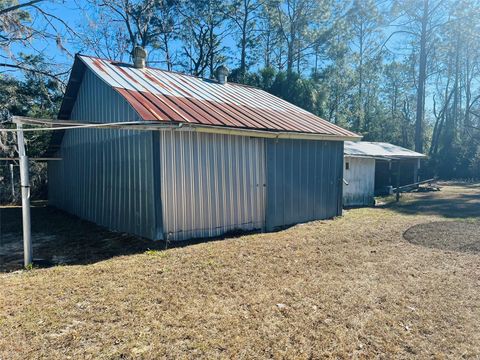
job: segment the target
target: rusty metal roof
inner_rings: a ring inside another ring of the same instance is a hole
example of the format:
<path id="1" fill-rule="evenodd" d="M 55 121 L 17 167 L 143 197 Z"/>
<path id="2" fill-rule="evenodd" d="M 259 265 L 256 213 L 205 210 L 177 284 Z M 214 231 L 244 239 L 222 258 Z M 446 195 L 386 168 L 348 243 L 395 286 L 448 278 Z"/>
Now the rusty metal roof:
<path id="1" fill-rule="evenodd" d="M 136 111 L 143 120 L 195 124 L 207 126 L 237 128 L 245 130 L 279 131 L 284 132 L 327 135 L 347 140 L 359 140 L 360 136 L 329 122 L 267 92 L 254 87 L 231 83 L 221 84 L 215 80 L 205 79 L 184 74 L 147 67 L 142 69 L 135 68 L 131 65 L 77 54 L 72 74 L 79 74 L 79 68 L 87 67 L 124 97 Z M 69 83 L 59 117 L 65 119 L 69 116 L 78 88 L 78 75 L 75 83 Z"/>

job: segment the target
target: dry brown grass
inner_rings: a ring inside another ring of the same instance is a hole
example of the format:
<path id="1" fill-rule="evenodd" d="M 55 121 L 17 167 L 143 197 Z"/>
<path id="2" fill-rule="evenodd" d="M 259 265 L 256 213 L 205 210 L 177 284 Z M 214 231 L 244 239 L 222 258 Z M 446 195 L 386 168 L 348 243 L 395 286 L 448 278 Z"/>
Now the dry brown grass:
<path id="1" fill-rule="evenodd" d="M 476 196 L 478 202 L 470 204 L 478 210 L 480 188 L 446 187 L 439 193 L 410 195 L 401 206 L 348 211 L 343 218 L 300 225 L 278 233 L 255 235 L 157 252 L 117 257 L 90 265 L 60 267 L 0 275 L 0 359 L 49 358 L 57 359 L 74 358 L 106 359 L 129 358 L 276 358 L 480 358 L 480 259 L 479 254 L 449 251 L 412 244 L 403 239 L 403 233 L 413 225 L 445 219 L 441 211 L 415 214 L 412 202 L 425 209 L 448 197 L 453 199 L 468 193 Z"/>

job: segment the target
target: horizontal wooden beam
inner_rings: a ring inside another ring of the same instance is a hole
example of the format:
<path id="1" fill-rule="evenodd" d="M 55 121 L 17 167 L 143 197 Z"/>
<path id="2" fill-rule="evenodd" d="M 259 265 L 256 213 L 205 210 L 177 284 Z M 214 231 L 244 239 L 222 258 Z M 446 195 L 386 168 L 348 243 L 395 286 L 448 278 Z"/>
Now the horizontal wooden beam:
<path id="1" fill-rule="evenodd" d="M 437 179 L 433 178 L 431 179 L 430 179 L 414 183 L 402 186 L 395 188 L 392 189 L 394 193 L 398 192 L 402 192 L 411 188 L 416 187 L 420 185 L 428 183 L 432 183 L 436 181 L 436 180 Z"/>

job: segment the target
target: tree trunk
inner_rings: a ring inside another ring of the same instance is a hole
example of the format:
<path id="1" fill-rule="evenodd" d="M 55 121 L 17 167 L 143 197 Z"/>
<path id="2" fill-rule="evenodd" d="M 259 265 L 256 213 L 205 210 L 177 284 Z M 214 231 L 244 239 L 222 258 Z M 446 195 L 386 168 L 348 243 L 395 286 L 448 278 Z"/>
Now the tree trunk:
<path id="1" fill-rule="evenodd" d="M 271 44 L 270 46 L 271 41 L 271 37 L 269 33 L 265 36 L 267 36 L 265 44 L 265 67 L 268 68 L 271 66 Z"/>
<path id="2" fill-rule="evenodd" d="M 407 131 L 409 122 L 410 114 L 410 108 L 409 104 L 408 99 L 405 99 L 403 105 L 403 121 L 404 123 L 402 127 L 402 143 L 403 147 L 408 147 L 408 133 Z"/>
<path id="3" fill-rule="evenodd" d="M 248 8 L 248 4 L 244 3 L 244 15 L 242 23 L 242 27 L 241 52 L 240 73 L 240 79 L 242 83 L 245 81 L 246 69 L 246 57 L 247 37 L 248 15 L 249 15 Z"/>
<path id="4" fill-rule="evenodd" d="M 453 107 L 452 112 L 451 123 L 448 124 L 449 126 L 447 130 L 448 132 L 448 136 L 447 141 L 449 146 L 454 142 L 455 138 L 456 130 L 458 123 L 459 108 L 460 96 L 459 84 L 460 78 L 460 40 L 458 37 L 455 52 L 455 71 L 454 94 Z"/>
<path id="5" fill-rule="evenodd" d="M 291 20 L 291 22 L 289 32 L 289 40 L 287 40 L 287 75 L 289 76 L 291 75 L 293 71 L 294 61 L 294 57 L 296 41 L 296 28 L 294 24 L 294 20 Z M 292 17 L 294 18 L 294 14 Z"/>
<path id="6" fill-rule="evenodd" d="M 424 138 L 423 129 L 425 106 L 425 94 L 427 63 L 427 27 L 429 19 L 429 0 L 424 0 L 423 16 L 421 22 L 420 47 L 419 69 L 417 97 L 415 131 L 415 151 L 423 153 Z"/>
<path id="7" fill-rule="evenodd" d="M 468 46 L 466 48 L 465 80 L 465 102 L 464 125 L 464 133 L 467 129 L 471 127 L 471 123 L 470 110 L 472 96 L 471 87 L 471 82 L 472 80 L 470 75 L 471 71 L 470 66 L 470 50 Z"/>
<path id="8" fill-rule="evenodd" d="M 166 34 L 164 34 L 163 38 L 164 42 L 165 54 L 165 59 L 168 71 L 172 71 L 173 66 L 171 57 L 170 53 L 169 42 L 169 36 Z"/>
<path id="9" fill-rule="evenodd" d="M 214 61 L 215 55 L 214 33 L 214 27 L 210 25 L 209 32 L 209 45 L 210 49 L 209 58 L 209 66 L 210 78 L 214 78 L 215 76 L 215 71 L 214 67 L 215 67 Z"/>
<path id="10" fill-rule="evenodd" d="M 246 36 L 245 32 L 242 36 L 241 60 L 240 67 L 240 77 L 242 82 L 244 82 L 245 78 L 246 70 Z"/>
<path id="11" fill-rule="evenodd" d="M 363 44 L 364 37 L 363 30 L 363 23 L 360 28 L 359 45 L 359 70 L 358 68 L 359 73 L 358 96 L 358 114 L 355 127 L 355 131 L 359 132 L 362 130 L 363 122 L 363 114 L 364 110 L 363 107 L 363 57 L 364 53 Z"/>
<path id="12" fill-rule="evenodd" d="M 290 75 L 291 75 L 293 71 L 294 59 L 294 46 L 293 44 L 294 42 L 292 38 L 288 43 L 287 46 L 287 74 Z"/>

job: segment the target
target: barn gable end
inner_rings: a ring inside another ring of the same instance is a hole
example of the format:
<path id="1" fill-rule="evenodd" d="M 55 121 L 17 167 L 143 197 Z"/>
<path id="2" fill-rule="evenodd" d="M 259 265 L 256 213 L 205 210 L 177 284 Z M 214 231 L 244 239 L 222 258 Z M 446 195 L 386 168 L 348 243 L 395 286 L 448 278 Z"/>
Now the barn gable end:
<path id="1" fill-rule="evenodd" d="M 80 217 L 114 230 L 127 232 L 154 239 L 162 238 L 162 232 L 157 225 L 157 217 L 161 217 L 155 201 L 159 196 L 159 190 L 154 181 L 154 175 L 156 165 L 153 161 L 153 134 L 149 131 L 143 131 L 112 129 L 73 129 L 65 131 L 58 154 L 63 160 L 49 162 L 49 203 Z M 96 122 L 107 123 L 139 120 L 138 114 L 118 93 L 99 78 L 90 69 L 85 69 L 69 119 L 84 122 Z"/>

